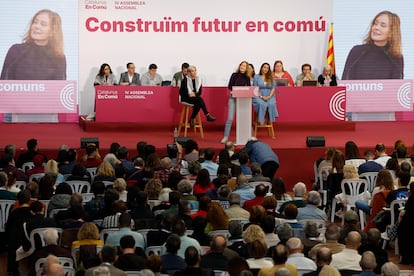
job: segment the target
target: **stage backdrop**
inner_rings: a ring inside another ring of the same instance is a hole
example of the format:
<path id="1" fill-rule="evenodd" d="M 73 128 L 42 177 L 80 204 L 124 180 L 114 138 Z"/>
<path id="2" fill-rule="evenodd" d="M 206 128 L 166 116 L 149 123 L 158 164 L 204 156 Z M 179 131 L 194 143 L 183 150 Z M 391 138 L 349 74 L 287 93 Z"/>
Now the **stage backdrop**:
<path id="1" fill-rule="evenodd" d="M 158 65 L 158 71 L 164 79 L 171 80 L 173 74 L 180 69 L 181 63 L 186 62 L 197 66 L 199 75 L 203 77 L 206 86 L 227 86 L 228 79 L 243 59 L 253 63 L 258 73 L 261 63 L 268 62 L 272 67 L 275 60 L 280 59 L 284 61 L 286 69 L 295 77 L 302 63 L 309 63 L 313 65 L 317 74 L 325 61 L 329 26 L 332 20 L 332 0 L 315 0 L 310 4 L 302 0 L 283 1 L 265 0 L 259 1 L 237 0 L 213 0 L 209 1 L 191 0 L 100 1 L 79 0 L 79 57 L 80 67 L 79 76 L 81 113 L 87 113 L 93 110 L 94 95 L 93 82 L 101 64 L 108 63 L 117 77 L 124 71 L 127 62 L 134 62 L 140 74 L 146 73 L 149 64 L 154 63 Z"/>

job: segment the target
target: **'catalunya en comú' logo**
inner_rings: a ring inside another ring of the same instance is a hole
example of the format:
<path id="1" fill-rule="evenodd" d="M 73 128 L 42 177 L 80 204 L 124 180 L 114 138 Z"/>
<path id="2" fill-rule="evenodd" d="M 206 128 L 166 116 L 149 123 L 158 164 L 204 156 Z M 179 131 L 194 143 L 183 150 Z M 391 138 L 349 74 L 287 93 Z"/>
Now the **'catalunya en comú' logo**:
<path id="1" fill-rule="evenodd" d="M 66 109 L 71 111 L 75 111 L 76 104 L 74 100 L 75 97 L 74 92 L 75 94 L 74 84 L 72 83 L 68 83 L 70 84 L 65 85 L 60 92 L 60 99 L 61 103 Z"/>
<path id="2" fill-rule="evenodd" d="M 345 118 L 345 113 L 344 104 L 346 97 L 346 95 L 345 90 L 340 90 L 331 97 L 329 104 L 329 108 L 331 113 L 336 119 L 340 120 L 344 120 Z"/>
<path id="3" fill-rule="evenodd" d="M 406 82 L 399 87 L 397 95 L 397 99 L 400 105 L 405 108 L 408 109 L 410 109 L 412 105 L 413 100 L 412 97 L 412 91 L 411 82 Z"/>

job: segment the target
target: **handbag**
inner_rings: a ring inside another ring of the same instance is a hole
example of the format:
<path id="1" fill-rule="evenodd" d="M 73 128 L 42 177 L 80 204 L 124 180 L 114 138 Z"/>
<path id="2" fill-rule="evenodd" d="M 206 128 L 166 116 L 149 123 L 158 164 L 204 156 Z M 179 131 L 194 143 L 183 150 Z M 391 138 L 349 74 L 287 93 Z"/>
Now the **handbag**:
<path id="1" fill-rule="evenodd" d="M 378 229 L 382 232 L 383 232 L 386 230 L 387 224 L 388 226 L 391 222 L 391 214 L 390 210 L 381 210 L 381 211 L 377 213 L 377 215 L 370 221 L 375 224 Z"/>

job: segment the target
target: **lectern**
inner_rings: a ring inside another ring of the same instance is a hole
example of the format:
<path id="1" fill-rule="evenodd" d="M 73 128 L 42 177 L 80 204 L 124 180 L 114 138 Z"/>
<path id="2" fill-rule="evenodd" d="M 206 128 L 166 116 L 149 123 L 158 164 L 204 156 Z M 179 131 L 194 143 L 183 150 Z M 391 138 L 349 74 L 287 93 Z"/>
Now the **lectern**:
<path id="1" fill-rule="evenodd" d="M 236 99 L 236 145 L 244 145 L 252 135 L 252 98 L 259 96 L 259 88 L 255 86 L 232 86 L 232 97 Z"/>

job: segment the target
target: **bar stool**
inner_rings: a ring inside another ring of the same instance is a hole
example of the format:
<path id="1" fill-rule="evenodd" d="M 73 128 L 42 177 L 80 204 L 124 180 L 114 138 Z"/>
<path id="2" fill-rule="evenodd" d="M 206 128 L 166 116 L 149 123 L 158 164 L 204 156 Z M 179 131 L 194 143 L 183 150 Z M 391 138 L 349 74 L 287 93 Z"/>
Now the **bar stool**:
<path id="1" fill-rule="evenodd" d="M 275 137 L 273 124 L 269 119 L 269 115 L 268 110 L 266 110 L 265 119 L 265 121 L 263 125 L 262 125 L 258 122 L 258 118 L 257 114 L 253 109 L 254 119 L 254 137 L 257 137 L 257 132 L 258 128 L 266 128 L 268 131 L 268 135 L 272 137 L 273 140 Z"/>
<path id="2" fill-rule="evenodd" d="M 179 101 L 182 104 L 182 108 L 178 130 L 178 134 L 180 134 L 181 128 L 184 127 L 184 137 L 187 137 L 187 131 L 190 127 L 190 117 L 189 115 L 190 111 L 193 107 L 193 105 L 189 103 Z M 201 138 L 204 138 L 203 129 L 200 112 L 199 111 L 197 115 L 194 119 L 194 132 L 195 136 L 198 128 L 200 133 Z"/>

